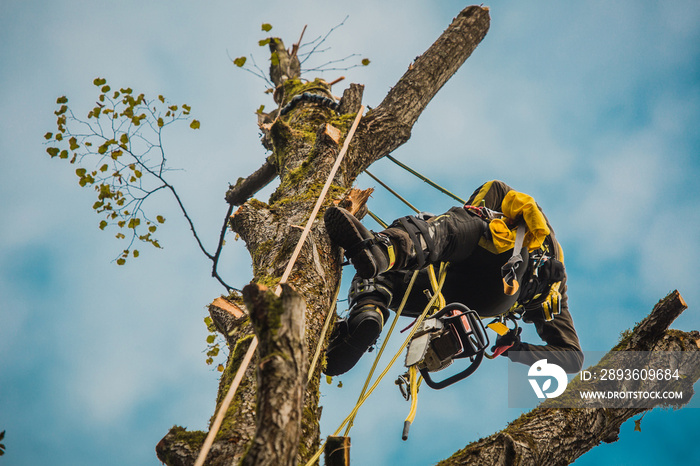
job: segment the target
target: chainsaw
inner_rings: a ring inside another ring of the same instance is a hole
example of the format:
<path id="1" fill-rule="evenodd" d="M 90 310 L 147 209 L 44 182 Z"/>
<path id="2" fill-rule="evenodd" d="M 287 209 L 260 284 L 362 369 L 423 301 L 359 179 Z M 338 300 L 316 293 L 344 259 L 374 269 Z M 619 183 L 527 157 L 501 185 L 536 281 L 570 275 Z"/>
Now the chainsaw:
<path id="1" fill-rule="evenodd" d="M 434 389 L 442 389 L 471 375 L 480 365 L 489 342 L 486 330 L 477 313 L 461 303 L 450 303 L 433 316 L 423 320 L 408 345 L 405 362 L 406 367 L 416 366 L 428 386 Z M 464 370 L 441 381 L 434 381 L 430 374 L 447 368 L 454 360 L 469 358 L 471 362 Z M 403 394 L 405 389 L 404 384 L 399 384 Z"/>

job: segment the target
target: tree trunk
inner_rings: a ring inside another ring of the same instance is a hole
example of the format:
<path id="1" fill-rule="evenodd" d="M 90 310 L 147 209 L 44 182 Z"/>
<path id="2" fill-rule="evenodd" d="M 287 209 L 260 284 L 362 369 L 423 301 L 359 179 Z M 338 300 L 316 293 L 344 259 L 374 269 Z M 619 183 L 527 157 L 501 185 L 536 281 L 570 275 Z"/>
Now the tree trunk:
<path id="1" fill-rule="evenodd" d="M 304 342 L 305 306 L 304 299 L 289 286 L 284 284 L 281 290 L 281 296 L 277 297 L 273 292 L 257 285 L 248 285 L 243 290 L 244 299 L 250 311 L 250 316 L 253 321 L 256 335 L 260 342 L 258 346 L 256 424 L 256 434 L 241 464 L 245 466 L 253 466 L 293 464 L 296 458 L 301 431 L 301 416 L 308 364 Z"/>

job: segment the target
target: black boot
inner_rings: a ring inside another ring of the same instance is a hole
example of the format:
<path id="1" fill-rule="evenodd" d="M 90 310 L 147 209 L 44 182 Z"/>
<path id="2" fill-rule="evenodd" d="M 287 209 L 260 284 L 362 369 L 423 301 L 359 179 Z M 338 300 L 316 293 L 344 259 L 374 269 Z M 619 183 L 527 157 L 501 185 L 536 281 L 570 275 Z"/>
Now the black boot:
<path id="1" fill-rule="evenodd" d="M 344 248 L 346 257 L 350 260 L 361 278 L 372 278 L 388 270 L 393 266 L 395 261 L 394 248 L 387 235 L 373 233 L 366 228 L 351 214 L 345 209 L 333 206 L 327 209 L 324 216 L 326 229 L 332 241 Z"/>
<path id="2" fill-rule="evenodd" d="M 326 366 L 323 372 L 327 375 L 334 376 L 342 374 L 354 367 L 361 357 L 376 341 L 381 333 L 384 321 L 384 314 L 380 308 L 373 304 L 366 304 L 352 310 L 348 319 L 339 320 L 330 338 L 330 342 L 326 352 Z"/>

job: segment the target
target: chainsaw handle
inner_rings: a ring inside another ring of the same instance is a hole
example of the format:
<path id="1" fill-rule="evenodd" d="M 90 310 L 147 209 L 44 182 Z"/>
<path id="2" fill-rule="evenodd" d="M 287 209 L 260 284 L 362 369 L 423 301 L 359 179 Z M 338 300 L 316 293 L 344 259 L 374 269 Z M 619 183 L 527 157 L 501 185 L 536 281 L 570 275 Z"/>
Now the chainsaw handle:
<path id="1" fill-rule="evenodd" d="M 461 303 L 457 302 L 453 302 L 448 304 L 435 314 L 430 317 L 433 318 L 439 318 L 451 311 L 458 311 L 465 314 L 471 311 L 467 306 Z"/>
<path id="2" fill-rule="evenodd" d="M 474 361 L 463 371 L 453 375 L 441 381 L 437 382 L 433 381 L 427 368 L 420 369 L 420 372 L 428 386 L 434 389 L 441 389 L 453 384 L 464 379 L 473 374 L 483 360 L 484 352 L 480 351 L 475 357 Z"/>

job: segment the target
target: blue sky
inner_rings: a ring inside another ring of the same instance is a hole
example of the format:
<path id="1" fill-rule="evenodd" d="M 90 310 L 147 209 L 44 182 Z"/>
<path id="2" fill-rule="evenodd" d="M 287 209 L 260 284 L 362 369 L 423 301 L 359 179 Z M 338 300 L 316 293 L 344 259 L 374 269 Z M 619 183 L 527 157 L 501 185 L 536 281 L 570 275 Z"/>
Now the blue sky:
<path id="1" fill-rule="evenodd" d="M 326 80 L 348 76 L 336 89 L 339 94 L 350 81 L 366 84 L 364 103 L 375 107 L 416 56 L 433 42 L 465 4 L 453 1 L 321 2 L 254 2 L 74 1 L 51 2 L 6 0 L 0 5 L 0 239 L 0 430 L 6 430 L 7 453 L 0 461 L 8 465 L 158 465 L 153 447 L 174 423 L 203 430 L 213 410 L 218 374 L 205 364 L 205 306 L 222 292 L 169 197 L 156 198 L 153 207 L 169 218 L 161 235 L 162 252 L 143 247 L 141 257 L 120 268 L 112 261 L 124 245 L 97 227 L 100 219 L 91 210 L 94 194 L 78 187 L 73 167 L 46 156 L 43 134 L 54 129 L 55 98 L 65 94 L 76 111 L 87 113 L 96 97 L 91 80 L 101 75 L 112 84 L 191 105 L 202 129 L 170 131 L 165 142 L 172 178 L 208 247 L 213 248 L 226 207 L 222 198 L 229 183 L 258 169 L 266 154 L 259 142 L 254 111 L 262 104 L 273 106 L 261 80 L 232 66 L 228 58 L 254 53 L 262 67 L 268 66 L 257 44 L 264 21 L 291 45 L 307 23 L 306 39 L 315 38 L 350 16 L 328 41 L 332 49 L 318 57 L 319 62 L 356 53 L 373 61 L 369 67 L 325 73 Z M 612 347 L 621 332 L 643 318 L 660 298 L 677 288 L 691 307 L 673 326 L 686 330 L 699 329 L 696 259 L 699 255 L 700 87 L 700 4 L 692 1 L 536 2 L 499 1 L 491 5 L 491 30 L 474 54 L 436 97 L 414 127 L 412 139 L 393 155 L 464 197 L 485 180 L 497 178 L 535 197 L 548 215 L 566 252 L 571 308 L 584 349 L 599 351 Z M 438 392 L 423 390 L 409 442 L 399 440 L 407 408 L 390 379 L 361 411 L 351 434 L 355 464 L 432 464 L 470 442 L 502 428 L 519 413 L 506 405 L 506 362 L 495 360 L 461 384 Z M 682 458 L 700 457 L 694 433 L 699 417 L 696 409 L 647 413 L 640 433 L 625 423 L 618 443 L 596 447 L 575 464 L 679 464 Z M 354 403 L 370 361 L 341 378 L 344 387 L 324 386 L 323 435 L 334 431 Z M 446 211 L 451 201 L 382 160 L 371 169 L 425 211 Z M 250 261 L 243 245 L 229 237 L 220 272 L 240 288 L 251 278 Z M 410 213 L 378 188 L 370 207 L 387 219 Z M 535 332 L 527 331 L 524 339 L 536 342 Z M 361 176 L 360 187 L 375 185 Z"/>

